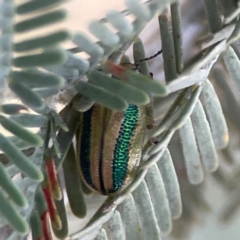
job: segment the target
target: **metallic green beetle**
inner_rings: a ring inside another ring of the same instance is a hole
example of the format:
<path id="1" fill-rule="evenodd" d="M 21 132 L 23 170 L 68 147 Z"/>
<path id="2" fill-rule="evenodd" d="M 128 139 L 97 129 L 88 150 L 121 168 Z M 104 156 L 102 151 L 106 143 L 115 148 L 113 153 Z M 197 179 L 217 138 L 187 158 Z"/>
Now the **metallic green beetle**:
<path id="1" fill-rule="evenodd" d="M 145 134 L 146 124 L 146 107 L 130 104 L 125 112 L 114 111 L 106 108 L 98 104 L 94 104 L 91 109 L 81 114 L 81 122 L 77 139 L 77 152 L 80 174 L 83 182 L 92 190 L 103 195 L 112 195 L 124 189 L 134 178 L 138 170 L 138 167 L 140 163 L 142 147 Z"/>

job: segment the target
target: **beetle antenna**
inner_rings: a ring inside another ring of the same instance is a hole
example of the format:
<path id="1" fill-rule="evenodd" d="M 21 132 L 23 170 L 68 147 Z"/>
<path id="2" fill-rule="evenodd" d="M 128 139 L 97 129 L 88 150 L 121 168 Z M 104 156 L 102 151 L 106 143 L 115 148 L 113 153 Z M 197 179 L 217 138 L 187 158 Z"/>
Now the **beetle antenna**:
<path id="1" fill-rule="evenodd" d="M 159 51 L 155 54 L 149 57 L 142 59 L 141 59 L 134 64 L 135 66 L 139 66 L 140 63 L 146 61 L 148 61 L 156 57 L 162 53 L 162 50 Z"/>

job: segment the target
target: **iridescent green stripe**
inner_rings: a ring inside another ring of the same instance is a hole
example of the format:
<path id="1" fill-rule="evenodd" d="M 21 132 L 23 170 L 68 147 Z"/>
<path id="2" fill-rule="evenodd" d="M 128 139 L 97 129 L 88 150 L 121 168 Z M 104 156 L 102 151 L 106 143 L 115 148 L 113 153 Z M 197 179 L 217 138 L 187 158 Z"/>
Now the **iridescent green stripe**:
<path id="1" fill-rule="evenodd" d="M 116 144 L 114 151 L 113 168 L 113 187 L 110 192 L 112 193 L 118 191 L 123 186 L 125 179 L 127 175 L 129 158 L 129 148 L 131 145 L 131 140 L 134 135 L 135 129 L 136 129 L 139 117 L 139 108 L 135 105 L 130 104 L 124 115 L 124 119 L 121 125 L 121 129 L 117 139 Z"/>

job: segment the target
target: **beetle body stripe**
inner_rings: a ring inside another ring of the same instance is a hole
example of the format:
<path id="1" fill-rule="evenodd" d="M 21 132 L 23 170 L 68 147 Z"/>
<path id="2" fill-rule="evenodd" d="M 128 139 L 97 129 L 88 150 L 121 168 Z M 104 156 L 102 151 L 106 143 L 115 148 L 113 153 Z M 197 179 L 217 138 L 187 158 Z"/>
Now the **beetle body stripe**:
<path id="1" fill-rule="evenodd" d="M 136 129 L 139 116 L 139 111 L 138 107 L 134 105 L 130 105 L 126 111 L 124 115 L 124 119 L 121 125 L 121 127 L 116 143 L 114 151 L 113 164 L 113 189 L 110 191 L 115 191 L 120 189 L 124 183 L 124 179 L 126 178 L 128 166 L 130 146 L 131 146 L 131 140 L 135 133 L 135 129 Z"/>
<path id="2" fill-rule="evenodd" d="M 101 194 L 106 195 L 113 194 L 121 190 L 132 181 L 137 171 L 140 162 L 146 117 L 145 107 L 140 107 L 130 104 L 125 112 L 118 112 L 107 109 L 97 104 L 95 104 L 90 110 L 82 114 L 81 124 L 78 137 L 77 138 L 77 153 L 79 160 L 79 168 L 82 179 L 91 189 L 96 191 Z"/>

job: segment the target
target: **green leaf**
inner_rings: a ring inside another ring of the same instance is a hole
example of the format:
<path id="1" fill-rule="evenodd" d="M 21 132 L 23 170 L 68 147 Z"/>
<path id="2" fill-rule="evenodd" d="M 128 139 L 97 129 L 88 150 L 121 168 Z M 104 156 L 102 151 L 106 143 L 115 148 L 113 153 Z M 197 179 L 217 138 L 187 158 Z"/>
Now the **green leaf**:
<path id="1" fill-rule="evenodd" d="M 216 171 L 218 167 L 218 158 L 213 139 L 211 133 L 210 127 L 208 122 L 202 105 L 200 101 L 198 100 L 191 116 L 192 124 L 194 128 L 195 135 L 198 145 L 198 147 L 205 170 L 211 172 Z"/>
<path id="2" fill-rule="evenodd" d="M 22 114 L 11 116 L 10 119 L 25 127 L 32 128 L 44 126 L 42 125 L 47 121 L 47 117 L 43 115 L 30 114 L 26 113 L 22 113 Z"/>
<path id="3" fill-rule="evenodd" d="M 68 197 L 69 203 L 72 211 L 74 215 L 80 218 L 84 218 L 86 215 L 86 204 L 84 199 L 80 177 L 77 167 L 77 161 L 75 151 L 73 145 L 71 145 L 68 152 L 66 157 L 63 163 L 63 170 L 65 182 L 66 190 Z"/>
<path id="4" fill-rule="evenodd" d="M 104 68 L 118 78 L 141 90 L 143 89 L 147 92 L 153 94 L 157 96 L 165 96 L 167 93 L 167 89 L 165 85 L 153 80 L 149 77 L 146 76 L 142 74 L 137 73 L 133 71 L 130 71 L 123 67 L 119 65 L 117 65 L 110 61 L 106 61 Z"/>
<path id="5" fill-rule="evenodd" d="M 10 132 L 22 139 L 28 142 L 33 144 L 35 146 L 41 146 L 43 145 L 43 141 L 41 137 L 36 134 L 33 133 L 24 128 L 19 124 L 18 123 L 13 121 L 10 119 L 0 115 L 0 122 L 3 127 Z"/>
<path id="6" fill-rule="evenodd" d="M 172 229 L 172 224 L 171 213 L 169 205 L 169 203 L 165 189 L 162 177 L 160 172 L 156 164 L 153 165 L 153 166 L 149 168 L 145 178 L 154 208 L 156 218 L 157 218 L 160 229 L 163 234 L 169 234 Z"/>
<path id="7" fill-rule="evenodd" d="M 171 215 L 173 219 L 177 219 L 181 216 L 182 212 L 182 205 L 180 189 L 178 181 L 178 179 L 170 153 L 168 149 L 166 149 L 158 162 L 158 166 L 160 170 L 163 180 L 166 191 L 168 197 L 170 209 L 171 211 Z"/>
<path id="8" fill-rule="evenodd" d="M 115 110 L 122 111 L 126 110 L 127 106 L 128 106 L 126 101 L 118 97 L 111 93 L 110 93 L 103 89 L 92 84 L 87 82 L 80 81 L 75 84 L 75 87 L 79 93 L 80 92 L 83 95 L 88 97 L 94 101 L 104 106 Z"/>
<path id="9" fill-rule="evenodd" d="M 160 231 L 156 217 L 155 218 L 154 208 L 152 204 L 151 197 L 148 190 L 146 182 L 143 180 L 139 186 L 132 194 L 134 198 L 140 222 L 143 227 L 141 228 L 142 232 L 143 239 L 159 239 L 161 238 L 160 233 Z"/>
<path id="10" fill-rule="evenodd" d="M 48 209 L 47 204 L 45 200 L 45 199 L 41 186 L 39 186 L 36 191 L 35 198 L 36 205 L 38 212 L 41 218 L 44 214 L 45 214 Z"/>
<path id="11" fill-rule="evenodd" d="M 19 213 L 13 205 L 4 195 L 1 189 L 0 190 L 0 203 L 1 201 L 0 207 L 0 211 L 2 215 L 6 218 L 9 223 L 14 229 L 20 233 L 25 234 L 27 234 L 29 231 L 29 227 L 27 222 L 26 221 Z"/>
<path id="12" fill-rule="evenodd" d="M 135 202 L 131 194 L 128 194 L 122 204 L 121 203 L 118 207 L 119 211 L 120 209 L 122 221 L 124 222 L 125 226 L 127 226 L 125 229 L 126 239 L 140 239 L 142 238 L 141 231 L 138 231 L 142 228 L 141 227 L 138 217 L 134 217 L 134 218 L 131 216 L 138 216 L 138 213 L 136 207 Z"/>
<path id="13" fill-rule="evenodd" d="M 64 79 L 59 76 L 58 76 L 40 71 L 36 69 L 29 69 L 31 70 L 19 71 L 13 71 L 12 73 L 13 77 L 13 81 L 19 81 L 24 84 L 31 88 L 52 88 L 50 87 L 56 88 L 60 88 L 64 85 L 65 81 Z"/>
<path id="14" fill-rule="evenodd" d="M 29 88 L 19 82 L 13 81 L 12 80 L 9 84 L 10 89 L 22 100 L 22 102 L 28 106 L 33 109 L 39 109 L 37 110 L 43 109 L 46 107 L 45 103 L 41 97 Z"/>
<path id="15" fill-rule="evenodd" d="M 19 114 L 20 111 L 22 110 L 26 110 L 28 109 L 24 106 L 19 104 L 5 104 L 1 106 L 3 112 L 6 114 L 10 115 Z"/>
<path id="16" fill-rule="evenodd" d="M 143 91 L 124 82 L 120 80 L 115 79 L 101 72 L 97 71 L 92 71 L 87 75 L 91 83 L 100 87 L 102 87 L 106 90 L 127 101 L 134 104 L 141 105 L 145 105 L 149 103 L 150 101 L 149 96 Z"/>
<path id="17" fill-rule="evenodd" d="M 32 235 L 32 240 L 38 240 L 43 238 L 43 233 L 41 220 L 39 214 L 37 210 L 33 210 L 30 217 L 30 223 Z"/>
<path id="18" fill-rule="evenodd" d="M 101 21 L 95 20 L 97 21 L 92 21 L 89 25 L 89 29 L 90 33 L 91 33 L 96 36 L 99 40 L 103 42 L 103 44 L 110 47 L 114 47 L 120 40 L 118 35 L 110 30 L 105 24 L 100 22 Z"/>
<path id="19" fill-rule="evenodd" d="M 186 166 L 187 174 L 189 182 L 196 185 L 202 182 L 204 178 L 204 175 L 202 166 L 195 137 L 191 121 L 189 118 L 185 121 L 185 123 L 179 130 L 182 146 L 185 164 Z"/>
<path id="20" fill-rule="evenodd" d="M 239 91 L 240 91 L 240 78 L 239 73 L 240 65 L 240 61 L 237 55 L 234 50 L 231 46 L 228 46 L 226 51 L 222 54 L 224 62 L 229 73 L 229 74 L 235 83 L 235 84 Z"/>
<path id="21" fill-rule="evenodd" d="M 142 42 L 141 39 L 137 38 L 134 42 L 133 47 L 133 52 L 135 64 L 137 63 L 139 66 L 138 68 L 140 73 L 145 74 L 143 75 L 149 76 L 149 73 L 147 63 L 148 62 L 144 61 L 138 62 L 141 60 L 146 58 L 145 54 L 145 50 Z"/>
<path id="22" fill-rule="evenodd" d="M 136 0 L 126 0 L 125 4 L 126 4 L 127 7 L 129 12 L 134 15 L 135 15 L 137 19 L 141 19 L 142 21 L 146 21 L 146 22 L 150 20 L 151 16 L 150 10 L 149 9 L 147 5 L 143 4 Z"/>
<path id="23" fill-rule="evenodd" d="M 22 68 L 26 68 L 42 66 L 46 66 L 51 65 L 58 64 L 62 63 L 66 61 L 67 57 L 66 51 L 61 49 L 56 48 L 54 49 L 50 49 L 46 50 L 41 53 L 37 54 L 34 54 L 30 55 L 30 54 L 23 56 L 17 57 L 13 59 L 13 65 L 16 67 Z"/>
<path id="24" fill-rule="evenodd" d="M 203 87 L 202 95 L 204 103 L 205 111 L 207 115 L 210 125 L 213 139 L 215 144 L 216 149 L 221 149 L 226 147 L 229 141 L 229 134 L 227 124 L 224 116 L 222 110 L 222 108 L 216 93 L 212 85 L 208 79 L 204 84 Z"/>
<path id="25" fill-rule="evenodd" d="M 28 204 L 27 200 L 25 196 L 16 186 L 12 181 L 11 179 L 5 170 L 5 169 L 2 163 L 0 163 L 0 185 L 2 188 L 10 197 L 15 203 L 21 207 L 27 207 L 28 205 Z"/>
<path id="26" fill-rule="evenodd" d="M 33 38 L 29 40 L 23 40 L 25 41 L 15 43 L 13 49 L 17 52 L 22 52 L 32 50 L 38 48 L 45 48 L 51 46 L 55 46 L 55 45 L 68 39 L 72 36 L 71 35 L 69 32 L 69 31 L 62 30 L 45 36 L 34 38 Z M 33 2 L 37 2 L 35 1 L 30 1 Z"/>
<path id="27" fill-rule="evenodd" d="M 36 181 L 41 182 L 43 179 L 43 175 L 40 169 L 34 164 L 18 149 L 5 137 L 1 134 L 0 135 L 0 148 L 6 155 L 21 171 L 23 173 L 30 178 Z"/>
<path id="28" fill-rule="evenodd" d="M 174 42 L 173 35 L 171 27 L 171 17 L 170 13 L 167 7 L 164 11 L 158 18 L 159 23 L 161 40 L 162 44 L 162 51 L 164 67 L 164 73 L 167 84 L 168 83 L 177 78 L 177 71 L 176 58 Z"/>
<path id="29" fill-rule="evenodd" d="M 113 10 L 112 10 L 107 13 L 106 17 L 108 21 L 109 22 L 117 29 L 119 30 L 119 34 L 120 34 L 124 36 L 129 36 L 133 31 L 133 27 L 131 23 L 127 20 L 126 19 L 120 12 Z"/>
<path id="30" fill-rule="evenodd" d="M 66 11 L 64 10 L 57 10 L 49 13 L 43 14 L 42 14 L 39 16 L 29 19 L 20 22 L 16 24 L 15 23 L 14 30 L 18 33 L 20 33 L 35 29 L 40 27 L 52 24 L 58 22 L 62 20 L 66 17 Z"/>
<path id="31" fill-rule="evenodd" d="M 90 63 L 91 66 L 95 66 L 94 65 L 99 63 L 100 59 L 102 58 L 104 53 L 103 48 L 102 48 L 96 43 L 91 40 L 86 34 L 79 32 L 77 33 L 76 33 L 72 41 L 73 41 L 73 43 L 77 45 L 80 51 L 84 51 L 85 52 L 91 56 Z"/>
<path id="32" fill-rule="evenodd" d="M 46 8 L 55 5 L 60 4 L 65 1 L 61 0 L 35 0 L 33 1 L 29 1 L 24 3 L 20 5 L 16 8 L 16 13 L 19 14 L 24 14 L 40 10 L 44 8 Z"/>

